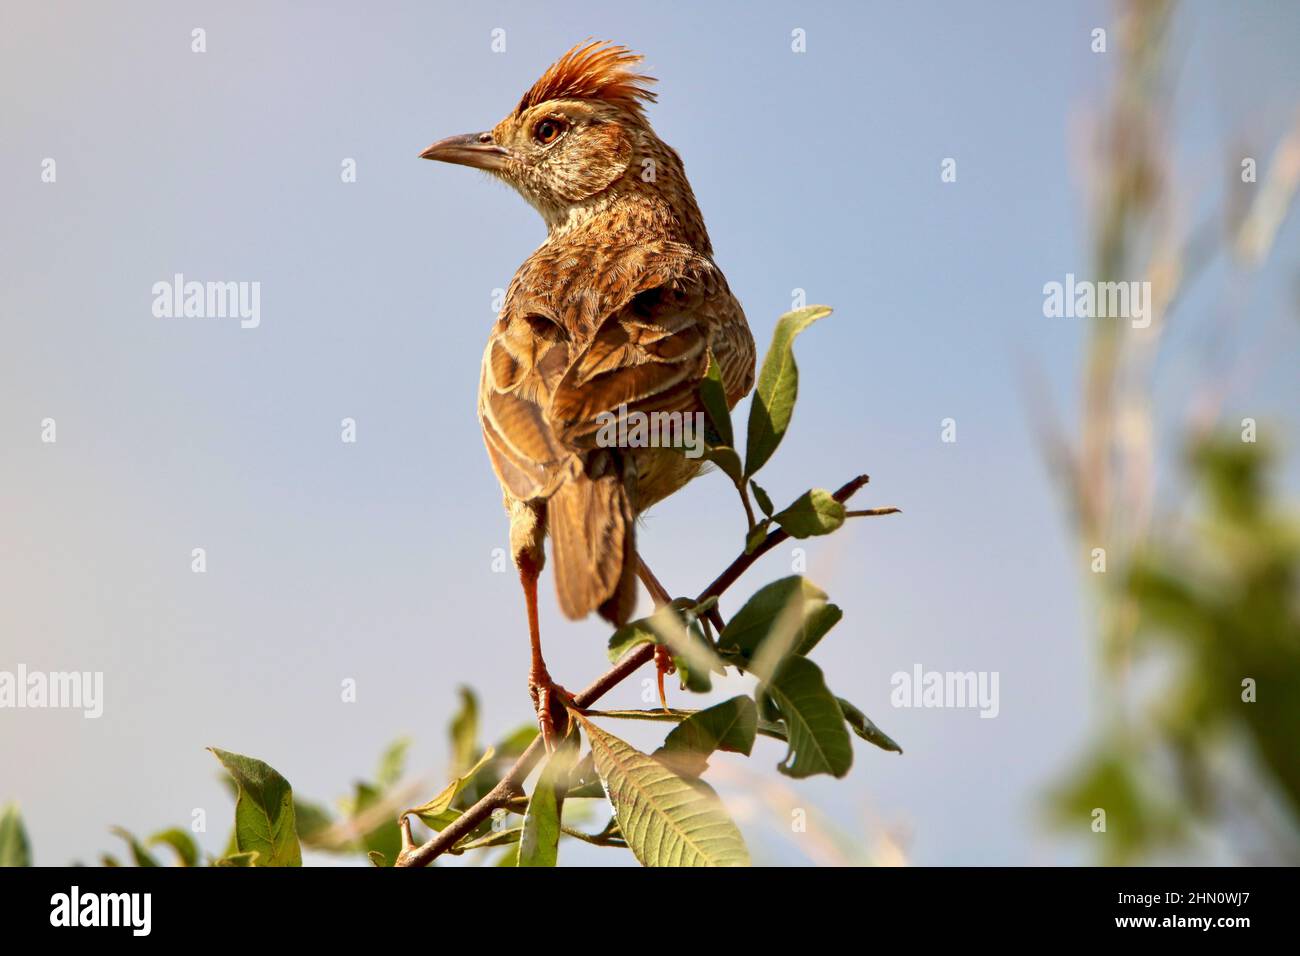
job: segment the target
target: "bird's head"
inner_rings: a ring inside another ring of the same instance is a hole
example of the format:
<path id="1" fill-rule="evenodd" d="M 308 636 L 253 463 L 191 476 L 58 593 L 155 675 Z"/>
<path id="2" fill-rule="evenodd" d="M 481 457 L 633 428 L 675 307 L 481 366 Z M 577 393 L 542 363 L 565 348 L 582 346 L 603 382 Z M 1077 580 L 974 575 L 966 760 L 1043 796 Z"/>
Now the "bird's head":
<path id="1" fill-rule="evenodd" d="M 662 192 L 672 205 L 680 204 L 673 192 L 688 191 L 677 155 L 654 135 L 642 108 L 657 97 L 645 86 L 655 80 L 633 70 L 643 57 L 625 48 L 602 41 L 588 41 L 573 47 L 543 73 L 509 114 L 491 130 L 450 137 L 434 143 L 419 155 L 424 158 L 483 169 L 509 183 L 540 212 L 552 229 L 598 199 L 623 192 Z"/>

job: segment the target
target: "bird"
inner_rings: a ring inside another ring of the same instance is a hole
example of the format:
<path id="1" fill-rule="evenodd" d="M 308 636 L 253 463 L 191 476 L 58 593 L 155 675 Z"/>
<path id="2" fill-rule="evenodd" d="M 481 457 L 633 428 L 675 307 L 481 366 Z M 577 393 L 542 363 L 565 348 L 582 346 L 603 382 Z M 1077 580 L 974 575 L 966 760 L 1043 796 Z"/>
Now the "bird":
<path id="1" fill-rule="evenodd" d="M 639 577 L 658 606 L 671 599 L 636 551 L 636 526 L 641 513 L 680 489 L 703 470 L 705 460 L 665 447 L 618 447 L 601 440 L 601 423 L 655 413 L 703 414 L 700 384 L 714 361 L 730 409 L 754 384 L 755 348 L 745 315 L 716 262 L 708 232 L 679 154 L 656 135 L 646 114 L 656 78 L 638 72 L 643 56 L 611 41 L 590 39 L 573 46 L 543 72 L 505 117 L 489 130 L 441 139 L 420 152 L 420 158 L 475 168 L 509 185 L 542 215 L 547 236 L 513 275 L 482 356 L 477 412 L 490 463 L 502 490 L 512 557 L 523 588 L 531 652 L 528 686 L 545 746 L 552 751 L 567 724 L 568 692 L 551 678 L 542 655 L 537 593 L 548 534 L 559 606 L 574 621 L 595 613 L 617 628 L 635 611 Z M 664 674 L 672 671 L 671 655 L 660 646 L 655 653 L 662 702 Z"/>

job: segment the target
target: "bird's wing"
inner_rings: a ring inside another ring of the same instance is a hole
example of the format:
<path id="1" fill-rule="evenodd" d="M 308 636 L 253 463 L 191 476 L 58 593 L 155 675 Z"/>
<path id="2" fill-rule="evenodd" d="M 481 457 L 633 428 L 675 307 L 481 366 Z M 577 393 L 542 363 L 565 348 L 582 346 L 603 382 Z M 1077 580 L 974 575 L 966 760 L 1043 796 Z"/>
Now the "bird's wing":
<path id="1" fill-rule="evenodd" d="M 490 460 L 502 487 L 511 495 L 525 501 L 549 496 L 563 477 L 565 464 L 573 453 L 558 441 L 544 413 L 556 385 L 568 367 L 570 347 L 567 335 L 558 325 L 541 315 L 524 311 L 503 314 L 493 328 L 483 357 L 479 394 L 479 417 Z"/>
<path id="2" fill-rule="evenodd" d="M 620 310 L 640 292 L 660 286 L 682 272 L 690 251 L 679 244 L 623 245 L 608 243 L 577 252 L 566 246 L 544 245 L 533 254 L 514 277 L 501 316 L 493 327 L 483 359 L 478 413 L 492 465 L 506 492 L 524 500 L 549 497 L 562 481 L 575 448 L 559 439 L 548 414 L 552 399 L 575 357 L 584 354 L 604 320 Z"/>
<path id="3" fill-rule="evenodd" d="M 548 416 L 554 434 L 564 445 L 575 450 L 593 448 L 607 413 L 617 417 L 625 412 L 690 412 L 702 410 L 697 387 L 707 371 L 709 350 L 714 348 L 725 377 L 737 391 L 736 400 L 747 390 L 753 378 L 753 351 L 740 309 L 719 271 L 708 260 L 698 259 L 657 284 L 640 290 L 601 323 L 588 344 L 579 352 L 553 391 Z M 749 341 L 748 356 L 742 342 Z"/>
<path id="4" fill-rule="evenodd" d="M 719 319 L 713 327 L 710 348 L 718 364 L 729 408 L 733 407 L 754 387 L 756 355 L 753 337 L 739 304 L 728 292 L 725 303 L 719 308 Z"/>
<path id="5" fill-rule="evenodd" d="M 713 263 L 672 250 L 642 251 L 598 266 L 594 257 L 569 257 L 559 261 L 536 260 L 553 281 L 534 283 L 527 265 L 516 278 L 501 317 L 493 328 L 483 360 L 479 400 L 480 420 L 492 465 L 507 495 L 523 500 L 546 499 L 546 524 L 552 535 L 557 592 L 565 614 L 577 619 L 594 610 L 617 625 L 625 621 L 635 607 L 635 515 L 630 476 L 616 450 L 595 447 L 601 411 L 699 411 L 698 384 L 706 372 L 710 348 L 718 358 L 732 404 L 753 385 L 753 347 L 739 307 Z M 580 283 L 569 282 L 575 271 L 592 278 Z"/>

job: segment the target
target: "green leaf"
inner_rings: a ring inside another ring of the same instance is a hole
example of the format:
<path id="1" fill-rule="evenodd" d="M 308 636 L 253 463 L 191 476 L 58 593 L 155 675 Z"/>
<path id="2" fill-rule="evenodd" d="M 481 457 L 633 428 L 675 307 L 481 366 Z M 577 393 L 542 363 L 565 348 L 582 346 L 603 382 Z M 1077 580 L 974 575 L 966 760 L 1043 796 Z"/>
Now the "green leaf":
<path id="1" fill-rule="evenodd" d="M 156 868 L 161 866 L 157 859 L 147 850 L 133 834 L 121 827 L 110 827 L 111 832 L 123 839 L 129 846 L 134 863 L 136 867 Z"/>
<path id="2" fill-rule="evenodd" d="M 739 663 L 764 678 L 772 674 L 782 659 L 791 654 L 807 654 L 842 617 L 842 611 L 835 605 L 827 603 L 826 593 L 802 576 L 794 575 L 774 581 L 758 590 L 728 622 L 718 641 L 719 653 L 739 657 Z"/>
<path id="3" fill-rule="evenodd" d="M 615 663 L 636 647 L 646 643 L 660 643 L 659 635 L 651 625 L 651 617 L 634 620 L 617 629 L 609 638 L 607 651 L 610 661 Z"/>
<path id="4" fill-rule="evenodd" d="M 295 824 L 300 840 L 304 845 L 320 849 L 333 849 L 322 845 L 321 838 L 333 826 L 333 820 L 329 810 L 316 803 L 295 798 Z"/>
<path id="5" fill-rule="evenodd" d="M 757 710 L 753 701 L 747 696 L 738 696 L 691 715 L 668 734 L 663 745 L 652 756 L 680 774 L 689 777 L 699 777 L 707 768 L 708 758 L 716 749 L 750 755 L 755 738 L 757 727 Z"/>
<path id="6" fill-rule="evenodd" d="M 789 426 L 797 396 L 798 384 L 798 371 L 793 352 L 794 338 L 815 321 L 831 313 L 831 308 L 824 306 L 809 307 L 784 314 L 777 322 L 772 341 L 761 368 L 749 416 L 744 475 L 751 478 L 771 458 Z"/>
<path id="7" fill-rule="evenodd" d="M 402 737 L 390 744 L 381 757 L 376 774 L 376 782 L 380 790 L 386 789 L 396 784 L 403 775 L 407 752 L 412 740 L 408 737 Z"/>
<path id="8" fill-rule="evenodd" d="M 682 607 L 679 602 L 662 607 L 649 617 L 636 620 L 621 627 L 610 637 L 608 649 L 610 660 L 616 662 L 632 649 L 642 644 L 651 643 L 668 647 L 684 688 L 696 692 L 708 692 L 711 688 L 710 671 L 725 672 L 723 663 L 698 625 L 698 615 L 703 607 Z"/>
<path id="9" fill-rule="evenodd" d="M 807 656 L 836 623 L 843 619 L 843 612 L 837 605 L 810 601 L 805 606 L 805 610 L 802 636 L 794 652 L 801 656 Z"/>
<path id="10" fill-rule="evenodd" d="M 538 736 L 538 726 L 535 721 L 521 725 L 499 738 L 493 746 L 494 756 L 490 761 L 478 764 L 456 796 L 452 806 L 463 810 L 472 805 L 491 791 L 517 757 L 525 751 Z M 469 764 L 474 762 L 472 753 L 469 760 L 459 762 L 461 767 L 469 771 Z"/>
<path id="11" fill-rule="evenodd" d="M 547 760 L 528 802 L 519 844 L 518 867 L 555 867 L 557 862 L 560 825 L 565 790 L 577 759 L 577 746 L 580 739 L 572 733 Z"/>
<path id="12" fill-rule="evenodd" d="M 571 789 L 566 796 L 566 799 L 605 799 L 606 795 L 603 786 L 597 777 L 593 775 L 593 779 L 583 781 Z"/>
<path id="13" fill-rule="evenodd" d="M 539 732 L 536 722 L 521 725 L 499 740 L 494 747 L 498 760 L 515 758 L 522 754 L 537 736 Z"/>
<path id="14" fill-rule="evenodd" d="M 739 455 L 734 448 L 727 446 L 706 446 L 702 458 L 713 463 L 730 478 L 733 483 L 739 486 L 743 483 L 743 469 Z"/>
<path id="15" fill-rule="evenodd" d="M 232 825 L 232 828 L 224 849 L 221 855 L 223 857 L 228 857 L 237 854 L 238 852 L 236 827 Z M 232 794 L 232 799 L 236 798 L 238 791 L 237 786 Z"/>
<path id="16" fill-rule="evenodd" d="M 774 508 L 770 496 L 756 482 L 751 479 L 750 486 L 759 505 L 764 514 L 770 518 L 773 516 Z"/>
<path id="17" fill-rule="evenodd" d="M 450 808 L 438 813 L 423 812 L 417 815 L 423 824 L 436 832 L 440 832 L 457 819 L 464 814 L 462 810 Z"/>
<path id="18" fill-rule="evenodd" d="M 1186 805 L 1151 785 L 1143 757 L 1133 751 L 1133 739 L 1126 735 L 1121 742 L 1102 741 L 1100 748 L 1085 756 L 1081 765 L 1072 768 L 1068 778 L 1057 783 L 1047 795 L 1048 819 L 1079 832 L 1087 832 L 1096 808 L 1105 807 L 1107 828 L 1104 844 L 1098 851 L 1105 866 L 1121 866 L 1139 863 L 1159 849 L 1185 845 L 1195 818 L 1189 816 Z"/>
<path id="19" fill-rule="evenodd" d="M 253 867 L 257 866 L 260 855 L 258 851 L 248 851 L 239 853 L 231 854 L 217 860 L 214 865 L 220 867 Z"/>
<path id="20" fill-rule="evenodd" d="M 400 828 L 395 818 L 390 814 L 385 814 L 380 822 L 361 835 L 359 848 L 369 852 L 379 852 L 387 859 L 396 859 L 401 852 L 402 844 Z M 369 809 L 382 801 L 382 791 L 363 782 L 357 782 L 351 816 L 358 821 Z"/>
<path id="21" fill-rule="evenodd" d="M 292 788 L 284 777 L 264 762 L 215 748 L 208 748 L 226 768 L 237 784 L 235 823 L 235 842 L 240 853 L 255 852 L 259 853 L 257 866 L 301 866 L 301 852 L 296 830 Z"/>
<path id="22" fill-rule="evenodd" d="M 844 524 L 846 512 L 845 506 L 824 489 L 812 489 L 801 496 L 787 508 L 774 516 L 773 520 L 794 538 L 804 538 L 831 533 Z"/>
<path id="23" fill-rule="evenodd" d="M 487 835 L 461 843 L 448 852 L 455 854 L 460 854 L 466 851 L 485 848 L 514 845 L 519 843 L 524 830 L 523 826 L 491 831 Z M 509 865 L 517 866 L 517 850 L 511 853 L 513 859 Z"/>
<path id="24" fill-rule="evenodd" d="M 857 736 L 885 750 L 902 754 L 903 750 L 895 741 L 877 727 L 861 710 L 843 698 L 836 697 L 847 723 Z"/>
<path id="25" fill-rule="evenodd" d="M 786 727 L 773 706 L 773 718 L 770 719 L 760 716 L 757 725 L 757 733 L 784 742 L 788 742 L 788 735 Z M 770 698 L 764 697 L 764 702 L 770 706 L 771 704 Z"/>
<path id="26" fill-rule="evenodd" d="M 723 665 L 714 652 L 711 644 L 696 624 L 681 634 L 685 636 L 671 638 L 667 641 L 682 689 L 696 693 L 707 693 L 712 690 L 711 671 L 723 671 Z"/>
<path id="27" fill-rule="evenodd" d="M 734 437 L 725 388 L 722 381 L 721 372 L 714 356 L 710 350 L 706 376 L 700 383 L 700 396 L 708 417 L 721 441 L 721 445 L 734 446 Z"/>
<path id="28" fill-rule="evenodd" d="M 449 729 L 452 748 L 453 772 L 459 773 L 468 768 L 478 750 L 478 703 L 475 693 L 467 686 L 460 686 L 458 690 L 461 703 L 458 711 L 451 721 Z"/>
<path id="29" fill-rule="evenodd" d="M 428 827 L 439 831 L 461 814 L 457 812 L 448 818 L 452 803 L 460 792 L 479 770 L 491 760 L 496 751 L 490 746 L 476 764 L 463 774 L 457 777 L 440 792 L 424 804 L 403 811 L 401 815 L 416 814 Z"/>
<path id="30" fill-rule="evenodd" d="M 749 854 L 740 833 L 715 796 L 678 775 L 658 761 L 609 734 L 574 712 L 589 737 L 596 767 L 615 810 L 621 833 L 638 860 L 646 866 L 748 866 Z"/>
<path id="31" fill-rule="evenodd" d="M 565 799 L 604 799 L 606 795 L 604 789 L 594 768 L 594 761 L 592 756 L 589 752 L 577 765 L 572 771 L 569 782 L 569 789 L 565 795 Z"/>
<path id="32" fill-rule="evenodd" d="M 493 866 L 496 867 L 515 867 L 517 864 L 517 851 L 511 847 L 499 856 Z"/>
<path id="33" fill-rule="evenodd" d="M 657 707 L 649 709 L 633 709 L 589 710 L 585 712 L 588 716 L 613 719 L 626 719 L 678 723 L 695 714 L 700 712 L 696 709 L 665 709 Z"/>
<path id="34" fill-rule="evenodd" d="M 577 839 L 595 846 L 628 848 L 626 842 L 623 838 L 619 829 L 617 818 L 612 816 L 601 832 L 593 834 L 582 831 L 564 824 L 561 828 L 563 834 Z"/>
<path id="35" fill-rule="evenodd" d="M 200 855 L 198 846 L 188 832 L 180 828 L 171 828 L 154 834 L 147 841 L 149 845 L 165 844 L 171 847 L 176 854 L 182 866 L 187 867 L 193 867 L 198 864 Z"/>
<path id="36" fill-rule="evenodd" d="M 770 524 L 770 519 L 765 518 L 756 523 L 754 527 L 747 533 L 745 545 L 745 554 L 752 554 L 757 547 L 762 544 L 767 535 Z"/>
<path id="37" fill-rule="evenodd" d="M 762 685 L 759 692 L 770 696 L 787 728 L 789 750 L 777 770 L 788 776 L 800 778 L 822 773 L 842 778 L 852 765 L 852 746 L 838 702 L 826 686 L 821 670 L 807 658 L 795 656 L 786 659 L 777 670 L 772 680 Z"/>
<path id="38" fill-rule="evenodd" d="M 17 803 L 9 802 L 0 813 L 0 867 L 28 867 L 32 865 L 32 861 L 30 845 Z"/>

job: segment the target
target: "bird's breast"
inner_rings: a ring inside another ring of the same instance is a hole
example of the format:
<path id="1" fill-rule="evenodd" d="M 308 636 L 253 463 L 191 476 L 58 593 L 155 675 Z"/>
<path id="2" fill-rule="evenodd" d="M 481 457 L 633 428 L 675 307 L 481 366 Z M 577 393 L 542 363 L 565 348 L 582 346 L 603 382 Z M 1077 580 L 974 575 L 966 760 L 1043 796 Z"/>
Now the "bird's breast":
<path id="1" fill-rule="evenodd" d="M 630 453 L 636 476 L 634 501 L 638 512 L 644 511 L 678 491 L 701 472 L 705 464 L 704 458 L 688 458 L 681 450 L 660 448 L 641 448 Z"/>

